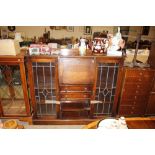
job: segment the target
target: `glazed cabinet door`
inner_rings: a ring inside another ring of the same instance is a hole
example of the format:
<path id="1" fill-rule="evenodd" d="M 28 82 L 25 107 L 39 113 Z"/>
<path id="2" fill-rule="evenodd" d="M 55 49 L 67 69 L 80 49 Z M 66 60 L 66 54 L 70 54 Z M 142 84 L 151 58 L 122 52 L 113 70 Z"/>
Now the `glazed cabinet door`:
<path id="1" fill-rule="evenodd" d="M 58 116 L 59 110 L 59 104 L 58 99 L 59 101 L 58 92 L 59 91 L 58 84 L 58 69 L 57 58 L 50 58 L 46 59 L 31 57 L 32 58 L 28 58 L 28 67 L 30 92 L 31 96 L 31 101 L 33 108 L 34 116 L 35 118 L 40 117 L 38 118 L 45 117 L 52 117 L 56 118 Z"/>
<path id="2" fill-rule="evenodd" d="M 30 107 L 29 103 L 27 87 L 25 73 L 25 69 L 24 62 L 21 62 L 20 64 L 20 60 L 19 58 L 19 63 L 13 63 L 7 62 L 0 64 L 0 115 L 6 117 L 11 117 L 26 116 L 30 116 Z"/>
<path id="3" fill-rule="evenodd" d="M 94 91 L 92 100 L 93 112 L 94 117 L 106 116 L 110 116 L 115 115 L 117 99 L 118 99 L 119 87 L 121 80 L 120 72 L 121 74 L 120 60 L 118 59 L 117 61 L 117 59 L 113 61 L 107 61 L 103 59 L 96 59 L 96 78 L 94 86 Z"/>

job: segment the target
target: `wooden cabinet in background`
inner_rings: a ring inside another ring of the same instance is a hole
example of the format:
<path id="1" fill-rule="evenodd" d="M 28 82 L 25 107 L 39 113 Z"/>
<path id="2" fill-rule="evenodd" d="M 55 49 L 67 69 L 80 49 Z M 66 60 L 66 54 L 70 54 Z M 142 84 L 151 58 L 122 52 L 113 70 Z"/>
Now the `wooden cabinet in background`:
<path id="1" fill-rule="evenodd" d="M 149 95 L 153 84 L 154 79 L 155 71 L 151 69 L 132 68 L 125 68 L 124 71 L 124 77 L 122 90 L 119 107 L 118 113 L 119 115 L 128 116 L 141 116 L 145 115 L 145 113 L 147 105 L 149 99 Z"/>
<path id="2" fill-rule="evenodd" d="M 12 118 L 27 117 L 31 117 L 31 110 L 29 102 L 29 98 L 28 91 L 26 74 L 25 67 L 25 63 L 24 59 L 25 53 L 22 53 L 22 52 L 16 56 L 0 56 L 0 115 L 1 117 Z"/>
<path id="3" fill-rule="evenodd" d="M 155 81 L 154 79 L 154 84 L 150 93 L 150 94 L 147 107 L 146 111 L 146 115 L 150 115 L 151 116 L 155 115 Z"/>
<path id="4" fill-rule="evenodd" d="M 148 61 L 150 65 L 150 67 L 155 69 L 155 40 L 153 43 L 152 41 L 151 48 L 149 56 Z"/>

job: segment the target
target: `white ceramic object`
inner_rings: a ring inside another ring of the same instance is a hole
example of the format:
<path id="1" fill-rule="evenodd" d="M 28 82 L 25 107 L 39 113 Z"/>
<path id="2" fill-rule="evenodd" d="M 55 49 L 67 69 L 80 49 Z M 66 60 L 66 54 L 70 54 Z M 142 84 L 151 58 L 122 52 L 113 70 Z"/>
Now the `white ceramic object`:
<path id="1" fill-rule="evenodd" d="M 87 49 L 86 43 L 86 39 L 80 39 L 80 44 L 79 49 L 80 55 L 85 55 L 86 53 L 86 47 Z"/>
<path id="2" fill-rule="evenodd" d="M 122 118 L 119 118 L 119 120 L 113 119 L 105 119 L 100 122 L 98 126 L 98 129 L 128 129 L 127 126 L 126 122 L 124 117 L 120 117 Z"/>

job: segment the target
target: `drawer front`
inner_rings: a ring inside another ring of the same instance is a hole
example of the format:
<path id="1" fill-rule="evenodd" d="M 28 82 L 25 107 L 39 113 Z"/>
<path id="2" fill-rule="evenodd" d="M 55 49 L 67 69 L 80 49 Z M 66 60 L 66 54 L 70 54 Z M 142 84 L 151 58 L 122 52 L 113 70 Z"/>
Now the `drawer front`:
<path id="1" fill-rule="evenodd" d="M 131 106 L 145 106 L 147 102 L 147 100 L 139 101 L 123 100 L 122 100 L 120 104 L 122 106 L 128 106 L 126 105 Z"/>
<path id="2" fill-rule="evenodd" d="M 141 89 L 125 89 L 124 87 L 123 91 L 123 95 L 127 96 L 130 95 L 149 95 L 150 90 L 149 92 L 149 90 Z"/>
<path id="3" fill-rule="evenodd" d="M 150 83 L 153 82 L 153 78 L 149 76 L 148 77 L 144 77 L 140 76 L 141 77 L 136 76 L 138 77 L 126 77 L 125 79 L 125 83 L 130 83 L 143 84 L 144 82 L 148 83 L 146 82 Z"/>
<path id="4" fill-rule="evenodd" d="M 67 100 L 72 99 L 90 99 L 91 95 L 92 94 L 86 93 L 62 93 L 61 92 L 60 97 Z"/>
<path id="5" fill-rule="evenodd" d="M 144 115 L 145 113 L 145 107 L 141 106 L 143 107 L 137 106 L 121 106 L 119 110 L 119 115 L 128 116 L 138 115 L 136 116 L 140 115 Z"/>
<path id="6" fill-rule="evenodd" d="M 65 92 L 73 92 L 71 91 L 76 92 L 77 91 L 88 92 L 92 91 L 92 86 L 90 85 L 87 85 L 83 86 L 60 86 L 60 91 Z"/>
<path id="7" fill-rule="evenodd" d="M 131 77 L 141 77 L 139 76 L 146 77 L 154 77 L 154 70 L 145 69 L 147 70 L 140 69 L 126 69 L 126 76 Z"/>
<path id="8" fill-rule="evenodd" d="M 124 89 L 122 90 L 128 90 L 126 91 L 130 90 L 128 91 L 139 90 L 143 90 L 150 91 L 151 89 L 152 84 L 150 83 L 137 83 L 139 84 L 135 83 L 125 83 L 124 85 Z"/>
<path id="9" fill-rule="evenodd" d="M 128 93 L 122 95 L 122 99 L 120 100 L 127 101 L 137 101 L 141 102 L 142 100 L 142 102 L 147 100 L 149 96 L 147 95 L 141 95 L 127 94 Z"/>
<path id="10" fill-rule="evenodd" d="M 149 83 L 153 82 L 154 76 L 154 70 L 150 70 L 146 69 L 148 70 L 136 69 L 126 69 L 126 77 L 125 81 L 129 83 L 138 83 L 149 82 Z"/>

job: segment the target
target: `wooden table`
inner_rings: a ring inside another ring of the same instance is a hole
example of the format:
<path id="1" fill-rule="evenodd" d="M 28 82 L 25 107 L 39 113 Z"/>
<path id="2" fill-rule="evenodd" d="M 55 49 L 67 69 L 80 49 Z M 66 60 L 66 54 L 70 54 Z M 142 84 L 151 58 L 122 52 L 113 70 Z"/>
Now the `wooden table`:
<path id="1" fill-rule="evenodd" d="M 155 129 L 155 117 L 136 117 L 136 118 L 134 117 L 132 118 L 126 118 L 127 125 L 129 129 Z M 93 122 L 91 123 L 90 123 L 82 128 L 85 129 L 96 129 L 98 124 L 100 120 L 98 120 Z"/>
<path id="2" fill-rule="evenodd" d="M 143 118 L 136 117 L 138 118 L 127 118 L 126 121 L 129 129 L 155 129 L 155 117 L 151 117 L 153 118 L 149 117 L 148 118 L 142 117 Z"/>

